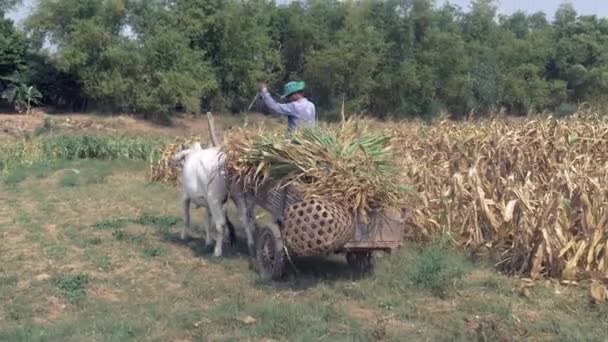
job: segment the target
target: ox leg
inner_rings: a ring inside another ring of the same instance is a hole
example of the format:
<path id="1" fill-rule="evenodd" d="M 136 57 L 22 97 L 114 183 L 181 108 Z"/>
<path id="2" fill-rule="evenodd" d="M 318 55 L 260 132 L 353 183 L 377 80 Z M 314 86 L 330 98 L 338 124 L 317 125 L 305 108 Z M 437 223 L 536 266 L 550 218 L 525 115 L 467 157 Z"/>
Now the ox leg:
<path id="1" fill-rule="evenodd" d="M 190 229 L 190 206 L 191 202 L 190 198 L 186 197 L 184 197 L 183 202 L 184 215 L 185 219 L 185 224 L 180 234 L 181 240 L 185 240 L 187 231 L 191 230 Z"/>
<path id="2" fill-rule="evenodd" d="M 212 244 L 211 229 L 212 224 L 213 226 L 213 219 L 211 211 L 208 206 L 204 209 L 206 209 L 206 219 L 207 223 L 205 226 L 205 243 L 207 248 L 210 248 Z"/>
<path id="3" fill-rule="evenodd" d="M 253 235 L 252 233 L 254 209 L 255 203 L 252 198 L 243 193 L 239 193 L 238 195 L 234 195 L 233 198 L 234 203 L 236 204 L 241 215 L 241 220 L 246 234 L 248 250 L 250 256 L 255 256 L 255 251 Z"/>
<path id="4" fill-rule="evenodd" d="M 222 254 L 222 250 L 224 237 L 224 228 L 226 225 L 226 221 L 225 219 L 226 215 L 226 211 L 222 206 L 217 203 L 213 203 L 210 207 L 211 211 L 211 215 L 215 223 L 216 233 L 216 241 L 214 251 L 214 256 L 219 258 Z"/>

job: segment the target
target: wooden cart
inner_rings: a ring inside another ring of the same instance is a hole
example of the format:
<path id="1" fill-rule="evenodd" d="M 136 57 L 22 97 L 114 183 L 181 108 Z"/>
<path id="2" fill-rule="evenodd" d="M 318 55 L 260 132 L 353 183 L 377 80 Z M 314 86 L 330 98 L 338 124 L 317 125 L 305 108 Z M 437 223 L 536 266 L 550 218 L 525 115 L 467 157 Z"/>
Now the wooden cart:
<path id="1" fill-rule="evenodd" d="M 291 252 L 283 237 L 282 230 L 284 219 L 285 209 L 294 204 L 303 201 L 303 197 L 291 186 L 279 190 L 276 181 L 268 180 L 255 194 L 255 203 L 270 212 L 273 217 L 272 223 L 259 229 L 256 235 L 256 268 L 262 278 L 276 280 L 282 276 L 287 254 L 290 257 L 299 255 Z M 373 268 L 373 251 L 384 251 L 389 253 L 401 246 L 403 233 L 404 223 L 402 211 L 390 208 L 370 216 L 369 223 L 365 224 L 359 220 L 355 221 L 350 240 L 340 247 L 331 252 L 336 253 L 345 253 L 347 262 L 354 271 L 361 272 L 367 272 Z"/>

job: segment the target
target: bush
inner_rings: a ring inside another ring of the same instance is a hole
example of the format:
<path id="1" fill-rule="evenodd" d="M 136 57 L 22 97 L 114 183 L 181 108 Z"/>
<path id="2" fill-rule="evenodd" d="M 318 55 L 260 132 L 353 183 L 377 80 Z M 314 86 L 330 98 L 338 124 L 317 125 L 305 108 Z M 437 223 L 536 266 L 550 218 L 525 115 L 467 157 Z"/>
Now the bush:
<path id="1" fill-rule="evenodd" d="M 563 103 L 556 109 L 555 113 L 555 117 L 561 118 L 569 116 L 573 114 L 578 110 L 578 106 L 576 104 L 572 103 Z"/>
<path id="2" fill-rule="evenodd" d="M 428 290 L 433 294 L 440 297 L 445 297 L 450 289 L 452 289 L 462 279 L 469 269 L 469 263 L 464 256 L 455 252 L 445 245 L 440 244 L 438 245 L 432 245 L 421 250 L 414 258 L 413 263 L 406 269 L 407 277 L 413 286 L 422 290 Z"/>

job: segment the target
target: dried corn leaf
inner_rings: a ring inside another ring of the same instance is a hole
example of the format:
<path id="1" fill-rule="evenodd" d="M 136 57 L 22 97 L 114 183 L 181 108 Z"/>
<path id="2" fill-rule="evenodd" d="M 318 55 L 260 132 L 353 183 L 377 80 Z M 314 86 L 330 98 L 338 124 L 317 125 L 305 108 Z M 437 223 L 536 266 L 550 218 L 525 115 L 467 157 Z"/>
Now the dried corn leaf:
<path id="1" fill-rule="evenodd" d="M 593 282 L 591 286 L 590 287 L 590 293 L 593 300 L 600 303 L 604 303 L 608 302 L 608 289 L 605 285 L 598 282 Z"/>

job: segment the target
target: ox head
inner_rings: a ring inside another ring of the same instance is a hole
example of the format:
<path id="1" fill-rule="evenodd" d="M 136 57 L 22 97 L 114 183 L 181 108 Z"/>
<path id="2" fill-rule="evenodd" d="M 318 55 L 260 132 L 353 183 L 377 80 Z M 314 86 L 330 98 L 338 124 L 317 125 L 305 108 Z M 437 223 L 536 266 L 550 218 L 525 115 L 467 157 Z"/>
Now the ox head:
<path id="1" fill-rule="evenodd" d="M 177 167 L 182 168 L 188 155 L 190 155 L 192 152 L 202 150 L 202 148 L 199 142 L 194 142 L 189 148 L 185 149 L 182 150 L 174 155 L 170 158 L 170 165 L 173 167 Z"/>

